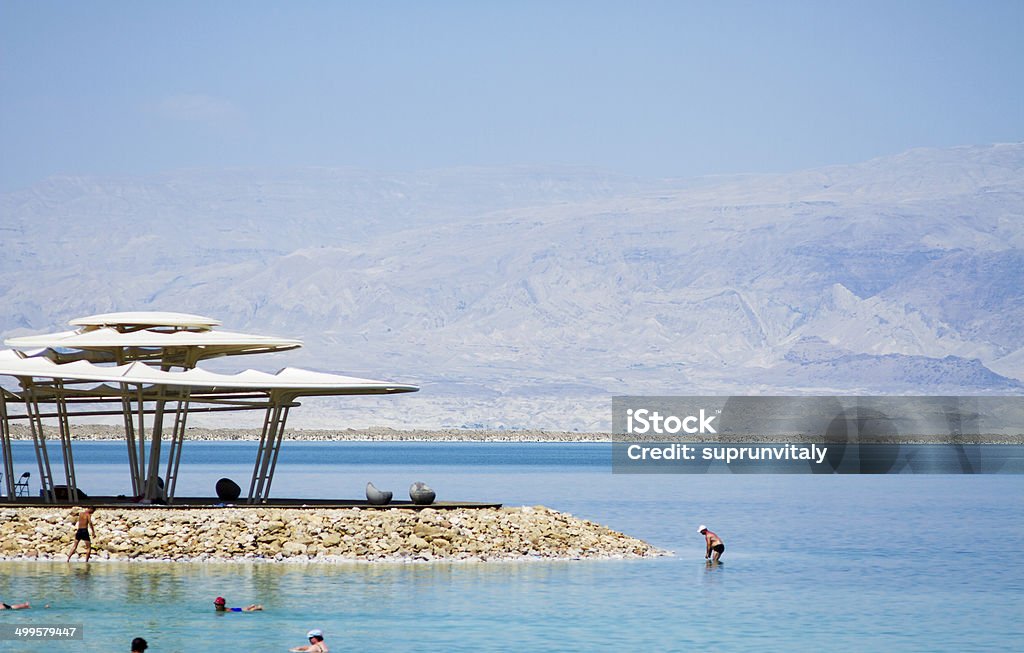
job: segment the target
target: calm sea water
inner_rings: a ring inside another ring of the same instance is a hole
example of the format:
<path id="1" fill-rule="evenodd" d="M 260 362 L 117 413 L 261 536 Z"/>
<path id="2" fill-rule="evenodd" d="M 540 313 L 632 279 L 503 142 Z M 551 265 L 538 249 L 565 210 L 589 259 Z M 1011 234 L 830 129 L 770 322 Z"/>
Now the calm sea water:
<path id="1" fill-rule="evenodd" d="M 54 651 L 124 651 L 133 636 L 147 637 L 153 651 L 282 651 L 304 642 L 305 630 L 322 627 L 332 650 L 412 651 L 684 650 L 703 645 L 719 650 L 893 650 L 908 651 L 1019 650 L 1024 637 L 1024 475 L 906 475 L 878 476 L 764 475 L 614 475 L 609 444 L 288 443 L 283 448 L 272 494 L 299 497 L 361 497 L 366 480 L 401 496 L 412 481 L 428 481 L 442 499 L 502 501 L 507 505 L 542 504 L 594 520 L 676 552 L 675 557 L 654 560 L 455 564 L 260 565 L 256 564 L 0 563 L 0 601 L 33 601 L 33 610 L 0 612 L 0 625 L 82 623 L 84 641 L 52 643 Z M 229 476 L 247 488 L 254 451 L 252 443 L 190 443 L 186 446 L 178 495 L 209 495 L 217 478 Z M 129 492 L 123 443 L 76 444 L 79 485 L 94 495 Z M 708 523 L 728 544 L 723 566 L 707 568 L 697 524 Z M 234 605 L 263 602 L 263 613 L 217 615 L 211 601 L 220 594 Z M 32 471 L 32 449 L 18 442 L 14 453 L 18 471 Z M 0 651 L 43 650 L 39 645 L 0 640 Z"/>

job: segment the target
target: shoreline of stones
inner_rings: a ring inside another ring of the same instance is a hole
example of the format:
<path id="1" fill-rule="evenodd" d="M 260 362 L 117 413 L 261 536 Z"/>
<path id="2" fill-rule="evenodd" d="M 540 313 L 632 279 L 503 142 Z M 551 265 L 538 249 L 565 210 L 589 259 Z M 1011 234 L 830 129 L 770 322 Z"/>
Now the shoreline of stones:
<path id="1" fill-rule="evenodd" d="M 286 429 L 284 437 L 285 441 L 342 442 L 523 442 L 552 443 L 587 442 L 614 442 L 616 437 L 609 433 L 594 433 L 534 430 L 426 429 L 401 430 L 382 427 L 362 429 Z M 1024 444 L 1024 435 L 970 434 L 960 436 L 956 441 L 940 441 L 934 436 L 919 436 L 905 434 L 897 438 L 872 440 L 878 444 L 1010 444 L 1017 445 Z M 688 436 L 685 442 L 701 444 L 837 444 L 821 438 L 810 438 L 805 436 L 761 435 L 735 439 L 720 435 L 717 439 Z M 260 429 L 187 427 L 185 439 L 193 441 L 259 441 Z M 76 441 L 104 441 L 125 439 L 122 426 L 95 424 L 72 425 L 72 438 Z M 32 437 L 25 424 L 13 424 L 10 437 L 14 440 L 28 440 Z M 679 439 L 672 436 L 630 436 L 629 442 L 656 442 Z M 58 438 L 58 432 L 54 426 L 45 426 L 44 431 L 48 440 Z"/>
<path id="2" fill-rule="evenodd" d="M 92 561 L 326 563 L 506 562 L 510 561 L 608 559 L 638 559 L 672 555 L 645 542 L 591 522 L 541 506 L 483 509 L 364 510 L 357 508 L 329 509 L 305 508 L 245 508 L 177 509 L 172 507 L 136 508 L 98 508 L 94 514 L 95 532 Z M 64 560 L 73 544 L 74 529 L 80 508 L 58 507 L 9 507 L 0 509 L 0 560 Z"/>

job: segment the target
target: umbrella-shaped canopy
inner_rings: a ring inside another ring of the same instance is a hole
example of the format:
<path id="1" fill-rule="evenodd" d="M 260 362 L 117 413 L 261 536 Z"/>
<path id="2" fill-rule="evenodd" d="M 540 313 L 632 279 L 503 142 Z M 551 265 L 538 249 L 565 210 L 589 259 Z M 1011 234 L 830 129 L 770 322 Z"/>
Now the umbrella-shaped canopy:
<path id="1" fill-rule="evenodd" d="M 181 371 L 165 371 L 141 362 L 135 362 L 118 366 L 98 365 L 84 360 L 60 364 L 42 356 L 28 356 L 13 350 L 1 350 L 0 355 L 0 374 L 24 378 L 41 378 L 57 380 L 140 385 L 161 385 L 223 390 L 258 390 L 262 391 L 283 390 L 295 396 L 357 395 L 362 394 L 391 394 L 418 391 L 416 386 L 292 368 L 285 368 L 274 374 L 249 369 L 235 374 L 214 373 L 197 368 Z"/>

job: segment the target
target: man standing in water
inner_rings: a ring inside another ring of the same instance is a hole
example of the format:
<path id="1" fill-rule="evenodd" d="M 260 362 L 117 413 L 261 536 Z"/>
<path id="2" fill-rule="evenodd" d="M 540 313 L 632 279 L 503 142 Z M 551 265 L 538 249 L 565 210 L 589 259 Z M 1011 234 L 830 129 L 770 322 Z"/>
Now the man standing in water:
<path id="1" fill-rule="evenodd" d="M 328 648 L 324 641 L 323 632 L 319 629 L 312 629 L 307 634 L 307 638 L 310 642 L 309 645 L 294 647 L 289 650 L 295 653 L 328 653 Z"/>
<path id="2" fill-rule="evenodd" d="M 95 508 L 91 506 L 79 514 L 74 546 L 68 555 L 68 563 L 75 553 L 80 541 L 84 541 L 86 549 L 86 557 L 85 561 L 88 562 L 91 555 L 91 543 L 90 530 L 92 538 L 96 536 L 92 519 Z"/>
<path id="3" fill-rule="evenodd" d="M 699 532 L 706 537 L 706 559 L 714 563 L 718 563 L 725 548 L 723 541 L 715 533 L 711 531 L 704 525 L 700 525 Z"/>

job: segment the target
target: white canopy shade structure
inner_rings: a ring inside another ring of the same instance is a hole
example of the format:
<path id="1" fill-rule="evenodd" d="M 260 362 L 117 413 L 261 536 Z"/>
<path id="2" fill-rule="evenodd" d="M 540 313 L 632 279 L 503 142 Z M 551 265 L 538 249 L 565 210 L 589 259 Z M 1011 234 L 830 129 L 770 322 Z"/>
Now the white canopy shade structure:
<path id="1" fill-rule="evenodd" d="M 280 352 L 302 347 L 302 342 L 296 339 L 265 336 L 214 330 L 208 326 L 196 330 L 176 327 L 169 330 L 164 325 L 138 325 L 131 330 L 123 330 L 124 326 L 93 325 L 74 330 L 49 334 L 9 338 L 4 341 L 7 346 L 24 351 L 49 348 L 48 357 L 59 362 L 78 360 L 121 363 L 134 360 L 158 361 L 165 366 L 193 367 L 200 360 L 223 356 Z"/>
<path id="2" fill-rule="evenodd" d="M 371 394 L 388 394 L 417 391 L 417 386 L 406 385 L 292 368 L 285 368 L 274 374 L 252 370 L 231 374 L 221 374 L 194 368 L 182 371 L 164 371 L 141 362 L 136 362 L 118 366 L 103 366 L 84 361 L 60 364 L 39 356 L 27 356 L 15 350 L 0 350 L 0 374 L 22 378 L 36 377 L 61 380 L 66 383 L 75 381 L 143 385 L 175 386 L 199 389 L 242 390 L 279 390 L 298 396 Z"/>
<path id="3" fill-rule="evenodd" d="M 86 326 L 76 331 L 8 339 L 7 344 L 21 349 L 0 350 L 0 375 L 15 377 L 21 388 L 16 392 L 0 388 L 1 443 L 9 498 L 14 496 L 10 432 L 10 420 L 28 419 L 35 448 L 43 494 L 48 502 L 56 501 L 42 419 L 57 418 L 69 500 L 78 500 L 71 444 L 70 419 L 78 416 L 123 415 L 134 494 L 144 500 L 164 499 L 172 503 L 188 414 L 199 412 L 262 409 L 266 414 L 248 497 L 249 502 L 266 502 L 288 414 L 302 396 L 393 394 L 418 391 L 416 386 L 285 367 L 274 374 L 250 369 L 232 374 L 214 373 L 194 367 L 198 361 L 211 356 L 276 351 L 302 346 L 297 340 L 214 331 L 216 320 L 178 314 L 118 313 L 116 327 L 108 315 L 72 321 Z M 165 417 L 172 415 L 173 424 L 164 491 L 159 488 L 160 449 Z M 151 417 L 148 464 L 146 453 L 146 417 Z M 92 351 L 107 354 L 97 360 L 87 355 Z M 19 415 L 10 409 L 19 405 L 25 408 Z M 139 329 L 121 331 L 130 322 Z M 142 361 L 160 361 L 159 368 Z"/>
<path id="4" fill-rule="evenodd" d="M 111 326 L 123 330 L 130 330 L 134 328 L 157 327 L 209 329 L 221 325 L 220 321 L 213 318 L 190 314 L 167 312 L 144 312 L 121 312 L 102 314 L 73 319 L 69 322 L 72 326 L 95 327 Z"/>

